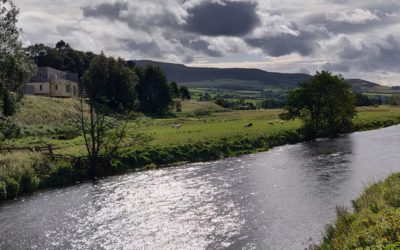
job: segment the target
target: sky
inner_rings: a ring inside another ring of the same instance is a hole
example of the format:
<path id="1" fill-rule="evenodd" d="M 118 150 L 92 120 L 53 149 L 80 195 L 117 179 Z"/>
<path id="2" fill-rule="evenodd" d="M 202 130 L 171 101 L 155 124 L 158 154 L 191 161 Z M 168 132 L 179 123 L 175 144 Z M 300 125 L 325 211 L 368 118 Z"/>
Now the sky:
<path id="1" fill-rule="evenodd" d="M 20 9 L 19 26 L 24 30 L 21 38 L 25 46 L 40 42 L 53 47 L 58 40 L 65 40 L 75 49 L 86 51 L 99 52 L 103 51 L 106 55 L 136 60 L 145 59 L 184 64 L 189 66 L 218 67 L 257 68 L 273 72 L 304 73 L 313 74 L 317 71 L 328 70 L 348 78 L 360 78 L 391 86 L 400 85 L 400 0 L 259 0 L 117 0 L 111 1 L 95 0 L 13 0 Z"/>

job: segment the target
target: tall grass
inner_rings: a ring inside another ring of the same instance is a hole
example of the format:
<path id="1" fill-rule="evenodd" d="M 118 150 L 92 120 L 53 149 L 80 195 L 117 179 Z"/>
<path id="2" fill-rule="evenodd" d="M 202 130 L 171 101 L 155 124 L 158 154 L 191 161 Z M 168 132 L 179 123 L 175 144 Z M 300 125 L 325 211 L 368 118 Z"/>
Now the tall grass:
<path id="1" fill-rule="evenodd" d="M 337 218 L 334 224 L 327 227 L 322 244 L 316 249 L 399 249 L 400 245 L 400 172 L 392 175 L 383 181 L 372 185 L 365 189 L 364 193 L 357 199 L 353 201 L 353 213 L 347 209 L 341 208 L 337 208 Z"/>
<path id="2" fill-rule="evenodd" d="M 41 188 L 60 186 L 69 184 L 74 180 L 73 171 L 74 173 L 71 163 L 55 163 L 50 161 L 40 153 L 33 153 L 13 152 L 15 153 L 0 154 L 0 201 L 7 199 L 13 199 L 20 195 L 31 193 Z"/>
<path id="3" fill-rule="evenodd" d="M 12 153 L 0 155 L 0 197 L 7 198 L 14 198 L 18 195 L 24 193 L 29 193 L 34 191 L 38 189 L 40 181 L 36 173 L 35 169 L 39 169 L 43 161 L 42 155 L 35 153 L 24 153 L 18 152 L 16 153 Z"/>

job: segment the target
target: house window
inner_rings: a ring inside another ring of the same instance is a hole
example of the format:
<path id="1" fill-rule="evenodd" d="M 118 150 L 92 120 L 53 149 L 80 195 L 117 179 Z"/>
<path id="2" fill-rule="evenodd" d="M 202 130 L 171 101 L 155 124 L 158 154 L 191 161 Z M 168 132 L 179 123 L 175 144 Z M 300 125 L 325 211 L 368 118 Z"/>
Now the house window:
<path id="1" fill-rule="evenodd" d="M 76 96 L 76 88 L 77 87 L 73 86 L 73 95 Z"/>
<path id="2" fill-rule="evenodd" d="M 55 88 L 57 91 L 58 89 L 58 85 L 56 83 Z"/>
<path id="3" fill-rule="evenodd" d="M 71 87 L 70 89 L 71 86 L 70 85 L 66 85 L 66 92 L 69 93 L 71 92 Z"/>
<path id="4" fill-rule="evenodd" d="M 40 85 L 40 91 L 44 90 L 43 89 L 42 85 Z"/>

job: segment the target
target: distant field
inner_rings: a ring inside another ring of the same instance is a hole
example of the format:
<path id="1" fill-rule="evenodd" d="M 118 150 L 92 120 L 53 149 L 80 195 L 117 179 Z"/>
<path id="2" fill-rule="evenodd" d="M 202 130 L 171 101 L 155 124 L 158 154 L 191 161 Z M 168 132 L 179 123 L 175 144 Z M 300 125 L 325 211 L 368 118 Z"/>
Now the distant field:
<path id="1" fill-rule="evenodd" d="M 281 89 L 276 89 L 270 88 L 272 89 L 248 90 L 236 90 L 232 89 L 210 88 L 191 88 L 188 90 L 192 93 L 192 98 L 199 101 L 200 96 L 204 96 L 207 92 L 212 99 L 218 96 L 222 97 L 228 101 L 239 101 L 239 99 L 243 99 L 246 102 L 256 104 L 261 102 L 267 98 L 281 98 L 287 92 Z"/>
<path id="2" fill-rule="evenodd" d="M 172 145 L 184 143 L 193 143 L 226 137 L 239 136 L 255 137 L 269 135 L 275 135 L 284 131 L 294 131 L 301 127 L 300 120 L 286 121 L 281 125 L 278 116 L 282 111 L 278 109 L 272 110 L 238 111 L 223 112 L 222 108 L 212 103 L 191 101 L 184 101 L 183 106 L 183 112 L 196 114 L 196 111 L 208 110 L 212 113 L 202 116 L 200 111 L 197 116 L 182 116 L 174 118 L 156 119 L 142 117 L 140 123 L 133 122 L 129 124 L 129 132 L 143 135 L 150 138 L 149 142 L 139 145 Z M 17 120 L 23 128 L 24 137 L 22 138 L 5 141 L 4 146 L 31 146 L 51 144 L 61 148 L 58 153 L 77 155 L 84 153 L 83 140 L 80 136 L 71 139 L 65 138 L 60 139 L 58 134 L 63 133 L 67 135 L 73 133 L 64 127 L 61 107 L 71 105 L 73 101 L 35 97 L 27 97 L 22 107 L 16 116 Z M 375 124 L 383 120 L 400 120 L 400 107 L 381 106 L 377 107 L 359 108 L 359 112 L 354 122 L 361 129 L 369 124 Z M 243 128 L 244 124 L 253 123 L 252 128 Z M 180 130 L 172 126 L 177 124 L 181 125 Z M 271 120 L 274 125 L 268 125 Z"/>
<path id="3" fill-rule="evenodd" d="M 193 100 L 185 100 L 187 101 L 182 101 L 182 111 L 183 113 L 187 113 L 194 112 L 200 110 L 206 110 L 212 112 L 218 111 L 222 111 L 225 109 L 220 106 L 214 103 L 210 102 L 200 102 Z"/>

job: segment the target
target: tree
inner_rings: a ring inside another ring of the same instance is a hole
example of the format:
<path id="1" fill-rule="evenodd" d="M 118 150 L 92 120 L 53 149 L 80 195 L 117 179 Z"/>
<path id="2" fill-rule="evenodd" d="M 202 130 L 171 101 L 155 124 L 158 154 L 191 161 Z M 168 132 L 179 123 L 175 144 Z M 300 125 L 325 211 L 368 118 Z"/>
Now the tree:
<path id="1" fill-rule="evenodd" d="M 84 73 L 88 68 L 91 60 L 96 56 L 90 52 L 84 52 L 75 50 L 67 43 L 61 40 L 56 44 L 55 48 L 48 47 L 42 44 L 38 44 L 32 45 L 26 48 L 26 50 L 30 58 L 33 59 L 38 67 L 50 67 L 61 70 L 70 72 L 77 73 L 79 77 L 82 77 Z"/>
<path id="2" fill-rule="evenodd" d="M 215 100 L 215 104 L 219 105 L 220 106 L 225 108 L 227 103 L 225 100 L 226 99 L 220 98 L 216 98 Z"/>
<path id="3" fill-rule="evenodd" d="M 371 106 L 378 105 L 382 104 L 382 100 L 377 98 L 373 98 L 368 96 L 361 93 L 356 93 L 357 99 L 356 107 L 357 106 Z"/>
<path id="4" fill-rule="evenodd" d="M 0 94 L 1 114 L 7 116 L 12 114 L 14 110 L 11 102 L 20 100 L 23 94 L 24 83 L 35 73 L 36 68 L 33 62 L 27 58 L 21 44 L 18 39 L 21 30 L 17 28 L 17 18 L 19 11 L 13 3 L 12 1 L 6 0 L 0 0 Z M 10 91 L 17 94 L 19 98 L 12 98 Z"/>
<path id="5" fill-rule="evenodd" d="M 137 88 L 140 104 L 140 111 L 146 113 L 161 114 L 165 114 L 168 110 L 169 107 L 172 102 L 170 91 L 165 75 L 160 68 L 151 65 L 147 65 L 144 69 L 136 68 L 137 75 L 139 76 L 139 84 Z"/>
<path id="6" fill-rule="evenodd" d="M 262 101 L 262 102 L 258 104 L 259 107 L 265 109 L 270 109 L 283 108 L 285 104 L 284 101 L 278 100 L 280 99 L 270 98 L 266 98 L 266 99 Z"/>
<path id="7" fill-rule="evenodd" d="M 389 98 L 388 103 L 389 105 L 396 106 L 400 106 L 400 95 L 393 95 Z"/>
<path id="8" fill-rule="evenodd" d="M 103 54 L 100 55 L 93 58 L 88 69 L 84 74 L 82 78 L 82 82 L 87 95 L 91 99 L 104 104 L 116 111 L 130 111 L 137 110 L 139 105 L 136 89 L 136 85 L 138 84 L 138 79 L 134 71 L 127 67 L 121 59 L 116 60 L 113 58 L 108 58 Z"/>
<path id="9" fill-rule="evenodd" d="M 184 99 L 190 100 L 191 98 L 190 93 L 187 87 L 185 86 L 180 86 L 179 90 L 181 98 L 183 99 L 181 100 L 186 100 Z"/>
<path id="10" fill-rule="evenodd" d="M 171 82 L 169 85 L 171 93 L 172 98 L 176 98 L 180 96 L 180 93 L 179 88 L 176 82 Z"/>
<path id="11" fill-rule="evenodd" d="M 72 110 L 65 109 L 66 115 L 73 126 L 79 130 L 83 136 L 88 157 L 89 172 L 92 177 L 101 175 L 101 165 L 109 165 L 115 153 L 121 146 L 122 141 L 127 135 L 126 130 L 128 122 L 132 117 L 129 112 L 136 105 L 137 99 L 135 90 L 137 79 L 135 73 L 124 65 L 123 60 L 116 60 L 112 58 L 106 58 L 103 53 L 92 60 L 88 70 L 85 73 L 82 80 L 86 101 L 82 95 Z M 113 111 L 117 108 L 119 113 Z"/>
<path id="12" fill-rule="evenodd" d="M 291 119 L 298 118 L 302 119 L 304 123 L 304 131 L 307 137 L 324 136 L 333 136 L 345 131 L 352 125 L 352 119 L 356 113 L 355 107 L 356 97 L 354 93 L 350 91 L 351 85 L 346 83 L 341 75 L 333 75 L 327 71 L 318 72 L 308 81 L 300 84 L 300 88 L 290 91 L 286 99 L 285 106 L 286 113 L 282 114 L 281 118 Z"/>
<path id="13" fill-rule="evenodd" d="M 102 170 L 109 165 L 117 150 L 121 148 L 122 140 L 128 135 L 126 130 L 129 119 L 129 115 L 125 114 L 125 115 L 110 112 L 110 109 L 92 99 L 86 101 L 82 96 L 75 101 L 72 109 L 70 108 L 65 108 L 65 116 L 73 127 L 80 131 L 83 137 L 88 158 L 88 171 L 90 176 L 94 177 L 102 175 Z"/>

